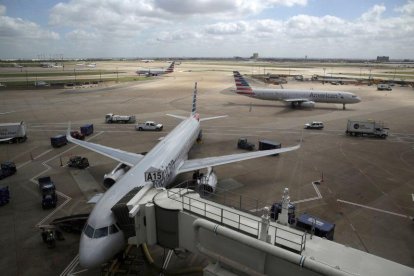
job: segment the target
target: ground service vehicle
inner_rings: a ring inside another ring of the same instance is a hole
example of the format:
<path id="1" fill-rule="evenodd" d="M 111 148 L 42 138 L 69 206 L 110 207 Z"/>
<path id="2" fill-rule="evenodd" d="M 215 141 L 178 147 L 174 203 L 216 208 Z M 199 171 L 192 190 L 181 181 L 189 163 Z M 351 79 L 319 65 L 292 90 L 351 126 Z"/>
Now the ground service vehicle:
<path id="1" fill-rule="evenodd" d="M 38 179 L 39 189 L 42 195 L 42 208 L 45 209 L 52 208 L 56 207 L 57 203 L 57 198 L 55 185 L 49 176 L 45 176 L 47 177 L 42 177 Z"/>
<path id="2" fill-rule="evenodd" d="M 263 140 L 259 140 L 259 151 L 266 150 L 277 149 L 281 148 L 281 143 L 273 141 L 262 139 Z M 279 155 L 277 154 L 273 155 L 275 156 Z"/>
<path id="3" fill-rule="evenodd" d="M 136 120 L 135 116 L 131 115 L 115 115 L 112 113 L 108 113 L 110 114 L 106 114 L 105 119 L 106 123 L 135 123 L 136 121 Z"/>
<path id="4" fill-rule="evenodd" d="M 377 90 L 382 91 L 392 91 L 392 89 L 390 85 L 388 84 L 378 84 L 377 86 Z"/>
<path id="5" fill-rule="evenodd" d="M 331 223 L 305 213 L 301 215 L 297 218 L 296 227 L 305 231 L 313 233 L 317 236 L 328 239 L 329 240 L 333 240 L 334 236 L 335 224 Z"/>
<path id="6" fill-rule="evenodd" d="M 1 187 L 0 190 L 0 206 L 3 206 L 7 204 L 8 203 L 9 203 L 10 198 L 10 194 L 8 186 L 4 187 Z"/>
<path id="7" fill-rule="evenodd" d="M 321 122 L 313 122 L 305 124 L 305 129 L 322 129 L 324 128 L 324 124 Z"/>
<path id="8" fill-rule="evenodd" d="M 55 136 L 50 138 L 51 143 L 52 147 L 57 148 L 61 147 L 67 144 L 68 143 L 67 139 L 65 135 L 57 135 Z"/>
<path id="9" fill-rule="evenodd" d="M 389 129 L 384 127 L 384 124 L 381 122 L 376 122 L 372 120 L 364 120 L 366 121 L 358 120 L 348 120 L 347 125 L 346 133 L 347 135 L 356 136 L 362 136 L 364 135 L 376 137 L 385 139 L 388 135 L 388 131 Z"/>
<path id="10" fill-rule="evenodd" d="M 84 169 L 88 167 L 89 165 L 88 159 L 84 157 L 78 156 L 71 156 L 67 164 L 69 166 L 67 167 L 72 167 L 80 169 Z"/>
<path id="11" fill-rule="evenodd" d="M 94 130 L 93 124 L 87 124 L 85 125 L 80 127 L 80 129 L 81 133 L 85 135 L 86 136 L 88 136 L 92 134 Z"/>
<path id="12" fill-rule="evenodd" d="M 71 131 L 70 133 L 71 137 L 72 137 L 79 140 L 83 140 L 85 139 L 85 135 L 81 133 L 78 131 Z"/>
<path id="13" fill-rule="evenodd" d="M 163 129 L 163 125 L 162 124 L 158 124 L 152 121 L 147 121 L 144 123 L 140 123 L 136 124 L 135 129 L 139 131 L 150 130 L 161 131 Z"/>
<path id="14" fill-rule="evenodd" d="M 1 123 L 0 126 L 0 142 L 18 143 L 26 141 L 27 138 L 26 133 L 26 124 L 22 121 L 19 123 Z"/>
<path id="15" fill-rule="evenodd" d="M 243 149 L 247 150 L 252 151 L 255 149 L 255 145 L 247 141 L 247 138 L 239 138 L 237 145 L 237 146 L 239 149 Z"/>
<path id="16" fill-rule="evenodd" d="M 0 180 L 4 178 L 12 175 L 16 173 L 16 166 L 14 162 L 8 161 L 4 161 L 6 162 L 1 163 L 0 168 Z"/>
<path id="17" fill-rule="evenodd" d="M 282 210 L 282 203 L 278 202 L 273 204 L 272 204 L 270 212 L 270 217 L 276 221 L 278 220 L 278 217 Z M 295 212 L 296 208 L 294 204 L 290 203 L 289 202 L 288 209 L 288 220 L 289 224 L 294 224 L 296 221 Z"/>

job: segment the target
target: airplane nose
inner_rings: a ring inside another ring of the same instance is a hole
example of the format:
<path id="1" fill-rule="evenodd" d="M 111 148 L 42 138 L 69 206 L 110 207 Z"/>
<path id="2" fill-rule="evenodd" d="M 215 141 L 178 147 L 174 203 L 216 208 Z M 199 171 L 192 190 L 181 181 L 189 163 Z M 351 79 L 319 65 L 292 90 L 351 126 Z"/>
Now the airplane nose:
<path id="1" fill-rule="evenodd" d="M 119 231 L 118 233 L 108 236 L 94 239 L 90 238 L 83 233 L 82 233 L 80 242 L 79 253 L 79 262 L 82 267 L 87 268 L 92 268 L 97 267 L 104 263 L 108 261 L 117 253 L 122 250 L 125 246 L 125 242 L 122 235 Z"/>
<path id="2" fill-rule="evenodd" d="M 361 102 L 361 98 L 357 96 L 356 99 L 357 104 L 358 103 Z"/>

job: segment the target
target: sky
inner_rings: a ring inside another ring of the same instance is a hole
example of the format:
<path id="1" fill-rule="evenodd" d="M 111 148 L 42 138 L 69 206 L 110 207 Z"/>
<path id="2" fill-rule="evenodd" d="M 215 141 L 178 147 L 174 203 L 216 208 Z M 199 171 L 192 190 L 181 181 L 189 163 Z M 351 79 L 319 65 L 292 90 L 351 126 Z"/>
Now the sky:
<path id="1" fill-rule="evenodd" d="M 64 58 L 133 57 L 231 57 L 235 56 L 248 57 L 257 52 L 260 57 L 295 58 L 351 58 L 374 59 L 378 56 L 388 56 L 392 59 L 414 59 L 414 0 L 219 0 L 69 0 L 65 1 L 43 0 L 0 0 L 0 59 L 52 57 L 63 56 Z"/>

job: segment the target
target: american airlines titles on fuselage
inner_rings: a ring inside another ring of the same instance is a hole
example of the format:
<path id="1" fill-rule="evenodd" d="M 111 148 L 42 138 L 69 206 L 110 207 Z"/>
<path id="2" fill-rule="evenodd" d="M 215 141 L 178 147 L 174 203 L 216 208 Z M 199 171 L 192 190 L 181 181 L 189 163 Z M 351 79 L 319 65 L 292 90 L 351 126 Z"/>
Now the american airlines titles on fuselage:
<path id="1" fill-rule="evenodd" d="M 207 168 L 210 173 L 214 174 L 212 168 L 216 166 L 290 151 L 298 149 L 301 145 L 279 149 L 235 154 L 222 156 L 188 160 L 188 153 L 197 138 L 201 137 L 200 121 L 203 121 L 220 118 L 225 116 L 202 118 L 196 113 L 196 88 L 193 95 L 193 103 L 191 115 L 187 117 L 176 115 L 168 115 L 181 119 L 181 123 L 176 127 L 149 152 L 145 156 L 75 139 L 71 137 L 69 128 L 66 136 L 68 141 L 111 158 L 126 165 L 131 167 L 99 200 L 90 214 L 81 237 L 79 251 L 79 262 L 84 268 L 95 267 L 107 261 L 124 248 L 126 244 L 124 233 L 118 226 L 114 215 L 111 210 L 114 205 L 135 187 L 141 187 L 147 185 L 153 185 L 157 187 L 165 187 L 173 181 L 178 174 Z M 217 182 L 209 183 L 213 191 Z"/>
<path id="2" fill-rule="evenodd" d="M 353 104 L 361 101 L 359 97 L 352 93 L 341 91 L 327 91 L 307 90 L 285 89 L 270 89 L 252 88 L 242 75 L 238 71 L 234 71 L 233 73 L 236 86 L 236 93 L 258 99 L 267 100 L 282 101 L 286 103 L 290 103 L 293 107 L 297 106 L 310 107 L 314 106 L 315 102 L 328 103 L 338 103 L 343 104 L 344 110 L 346 104 Z"/>

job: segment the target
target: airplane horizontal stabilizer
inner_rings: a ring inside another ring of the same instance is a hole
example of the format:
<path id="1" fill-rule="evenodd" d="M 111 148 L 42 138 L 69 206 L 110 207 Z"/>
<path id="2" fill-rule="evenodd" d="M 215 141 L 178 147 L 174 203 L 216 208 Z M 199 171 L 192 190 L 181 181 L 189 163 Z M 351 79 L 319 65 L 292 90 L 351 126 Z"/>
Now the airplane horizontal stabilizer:
<path id="1" fill-rule="evenodd" d="M 132 167 L 140 162 L 144 156 L 140 154 L 138 154 L 122 151 L 122 150 L 109 147 L 89 142 L 80 140 L 73 138 L 70 134 L 70 123 L 67 132 L 66 137 L 68 141 L 75 144 L 93 151 L 125 164 Z"/>
<path id="2" fill-rule="evenodd" d="M 168 116 L 183 120 L 187 119 L 189 117 L 177 115 L 171 114 L 165 114 Z"/>
<path id="3" fill-rule="evenodd" d="M 208 117 L 204 118 L 200 118 L 200 122 L 205 121 L 217 119 L 222 118 L 228 117 L 228 115 L 221 115 L 223 116 Z"/>
<path id="4" fill-rule="evenodd" d="M 300 145 L 296 145 L 296 146 L 278 149 L 258 151 L 245 153 L 234 154 L 216 157 L 211 157 L 199 159 L 195 159 L 184 161 L 180 168 L 178 169 L 178 173 L 183 173 L 210 167 L 232 163 L 250 159 L 272 155 L 295 150 L 300 149 Z"/>

